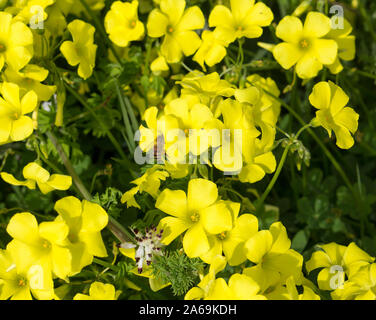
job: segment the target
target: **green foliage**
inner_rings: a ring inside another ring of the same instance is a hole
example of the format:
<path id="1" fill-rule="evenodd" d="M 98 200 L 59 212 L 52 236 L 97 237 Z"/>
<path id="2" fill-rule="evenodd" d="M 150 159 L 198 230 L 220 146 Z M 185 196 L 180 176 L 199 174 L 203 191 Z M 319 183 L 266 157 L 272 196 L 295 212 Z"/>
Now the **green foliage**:
<path id="1" fill-rule="evenodd" d="M 171 287 L 175 296 L 179 296 L 185 293 L 196 283 L 197 283 L 199 271 L 203 268 L 204 264 L 200 259 L 196 258 L 192 259 L 188 258 L 185 254 L 177 250 L 178 251 L 168 252 L 163 255 L 155 256 L 152 265 L 153 269 L 153 273 L 157 279 L 160 279 L 164 283 L 171 283 Z"/>

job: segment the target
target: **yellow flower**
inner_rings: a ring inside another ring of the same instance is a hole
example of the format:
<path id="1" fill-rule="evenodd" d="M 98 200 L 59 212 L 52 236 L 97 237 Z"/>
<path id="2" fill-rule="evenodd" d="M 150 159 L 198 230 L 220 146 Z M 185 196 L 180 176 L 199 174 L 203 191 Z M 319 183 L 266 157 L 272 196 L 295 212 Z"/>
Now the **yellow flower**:
<path id="1" fill-rule="evenodd" d="M 150 66 L 151 71 L 156 75 L 160 75 L 164 73 L 169 71 L 169 67 L 167 63 L 166 58 L 163 56 L 159 56 L 158 58 L 154 59 Z"/>
<path id="2" fill-rule="evenodd" d="M 288 277 L 293 276 L 295 281 L 299 281 L 301 276 L 301 270 L 303 261 L 303 257 L 297 252 L 290 248 L 291 242 L 288 238 L 286 230 L 284 226 L 280 222 L 276 222 L 271 225 L 269 229 L 260 231 L 251 237 L 245 244 L 246 254 L 247 258 L 255 264 L 255 266 L 244 269 L 244 273 L 257 281 L 263 292 L 270 287 L 282 282 L 283 283 Z"/>
<path id="3" fill-rule="evenodd" d="M 273 173 L 276 168 L 276 159 L 271 151 L 274 144 L 276 131 L 275 126 L 278 117 L 275 116 L 274 112 L 279 112 L 280 106 L 274 104 L 268 99 L 261 99 L 262 95 L 265 95 L 261 89 L 252 86 L 244 89 L 239 89 L 235 91 L 235 98 L 241 103 L 247 104 L 252 111 L 252 118 L 256 125 L 261 128 L 261 139 L 248 139 L 248 144 L 242 149 L 244 165 L 239 175 L 240 182 L 245 182 L 254 183 L 263 179 L 266 173 Z"/>
<path id="4" fill-rule="evenodd" d="M 216 184 L 210 181 L 202 179 L 194 179 L 189 181 L 187 194 L 181 190 L 175 190 L 165 189 L 159 196 L 156 203 L 156 208 L 172 216 L 164 218 L 160 221 L 160 228 L 164 230 L 162 242 L 167 245 L 187 230 L 183 238 L 183 247 L 188 257 L 197 257 L 207 252 L 210 248 L 207 234 L 219 234 L 231 230 L 233 226 L 233 222 L 232 213 L 228 205 L 225 201 L 217 201 L 218 195 L 218 190 Z"/>
<path id="5" fill-rule="evenodd" d="M 238 38 L 257 38 L 261 36 L 263 32 L 262 28 L 270 25 L 274 17 L 272 11 L 264 3 L 260 2 L 255 4 L 255 0 L 230 0 L 231 10 L 223 5 L 219 5 L 215 6 L 210 15 L 209 20 L 209 27 L 216 27 L 215 32 L 218 32 L 218 38 L 230 43 L 234 41 Z"/>
<path id="6" fill-rule="evenodd" d="M 72 257 L 71 271 L 68 275 L 73 275 L 81 271 L 82 268 L 92 263 L 93 256 L 103 257 L 107 257 L 107 252 L 101 236 L 101 231 L 108 225 L 108 216 L 104 209 L 97 204 L 84 200 L 82 202 L 78 199 L 74 197 L 66 197 L 56 202 L 54 209 L 60 214 L 55 220 L 56 223 L 65 223 L 69 228 L 67 236 L 70 243 L 66 246 L 70 249 Z"/>
<path id="7" fill-rule="evenodd" d="M 34 297 L 43 300 L 48 300 L 53 298 L 54 296 L 53 282 L 50 274 L 46 273 L 40 265 L 35 265 L 30 267 L 22 268 L 14 263 L 14 261 L 10 252 L 5 250 L 0 250 L 0 278 L 2 282 L 2 288 L 0 285 L 0 300 L 6 300 L 10 298 L 13 300 L 30 300 Z"/>
<path id="8" fill-rule="evenodd" d="M 25 115 L 32 112 L 37 108 L 38 98 L 34 91 L 30 91 L 25 94 L 20 101 L 20 92 L 19 88 L 16 84 L 4 82 L 1 87 L 2 99 L 0 96 L 0 144 L 1 144 L 13 141 L 21 141 L 29 137 L 33 132 L 34 128 L 32 119 Z"/>
<path id="9" fill-rule="evenodd" d="M 357 131 L 359 115 L 350 107 L 345 107 L 350 99 L 340 87 L 330 81 L 328 82 L 321 82 L 315 85 L 312 93 L 309 98 L 310 102 L 315 108 L 319 109 L 316 113 L 316 117 L 313 121 L 314 126 L 323 126 L 327 131 L 331 138 L 332 130 L 334 131 L 337 139 L 336 143 L 339 148 L 348 149 L 354 145 L 354 140 L 350 133 L 354 134 Z"/>
<path id="10" fill-rule="evenodd" d="M 106 284 L 99 282 L 93 282 L 90 287 L 89 291 L 89 295 L 81 294 L 80 293 L 75 295 L 73 299 L 74 300 L 117 300 L 119 296 L 121 293 L 121 291 L 116 291 L 114 286 L 110 284 Z"/>
<path id="11" fill-rule="evenodd" d="M 221 99 L 220 98 L 218 102 L 218 98 L 223 97 L 230 97 L 234 95 L 235 90 L 233 86 L 228 82 L 226 80 L 222 80 L 217 72 L 212 73 L 207 75 L 201 72 L 196 71 L 186 75 L 181 81 L 176 82 L 182 86 L 181 95 L 182 97 L 187 96 L 198 96 L 202 104 L 209 106 L 212 111 L 216 117 L 220 116 L 219 110 L 216 110 L 218 103 Z"/>
<path id="12" fill-rule="evenodd" d="M 209 235 L 209 242 L 211 247 L 209 251 L 200 257 L 205 262 L 211 264 L 217 255 L 221 255 L 223 250 L 223 252 L 229 265 L 234 266 L 239 265 L 247 260 L 244 244 L 250 237 L 258 232 L 258 220 L 254 215 L 248 214 L 244 214 L 239 217 L 237 217 L 241 205 L 234 203 L 230 205 L 234 216 L 234 226 L 232 230 L 215 235 Z"/>
<path id="13" fill-rule="evenodd" d="M 153 38 L 159 38 L 164 36 L 163 42 L 161 46 L 161 53 L 166 59 L 168 63 L 177 63 L 182 59 L 183 55 L 188 56 L 192 55 L 200 46 L 201 40 L 194 30 L 203 28 L 205 23 L 204 17 L 199 7 L 195 6 L 189 8 L 185 10 L 186 4 L 185 0 L 162 0 L 160 4 L 160 9 L 155 9 L 150 13 L 147 24 L 148 35 Z"/>
<path id="14" fill-rule="evenodd" d="M 257 74 L 254 74 L 247 77 L 247 81 L 259 90 L 260 95 L 260 103 L 254 105 L 253 111 L 255 122 L 260 128 L 264 124 L 274 127 L 278 121 L 281 110 L 281 104 L 276 100 L 266 93 L 265 90 L 277 97 L 281 96 L 280 95 L 280 91 L 276 83 L 273 79 L 269 78 L 264 78 Z M 248 83 L 247 86 L 251 86 Z"/>
<path id="15" fill-rule="evenodd" d="M 376 300 L 376 264 L 372 263 L 364 266 L 359 269 L 355 274 L 350 277 L 348 281 L 345 282 L 343 286 L 330 293 L 333 300 Z"/>
<path id="16" fill-rule="evenodd" d="M 332 29 L 326 36 L 326 38 L 336 40 L 338 47 L 338 56 L 336 60 L 333 64 L 327 66 L 333 74 L 337 74 L 343 70 L 343 67 L 340 60 L 349 61 L 354 60 L 356 53 L 356 46 L 355 41 L 356 39 L 354 35 L 351 35 L 352 29 L 353 29 L 351 25 L 347 20 L 348 19 L 343 18 L 344 28 Z"/>
<path id="17" fill-rule="evenodd" d="M 8 64 L 14 69 L 18 71 L 26 65 L 31 59 L 33 55 L 33 35 L 29 28 L 23 23 L 12 19 L 12 15 L 4 12 L 0 12 L 0 24 L 2 27 L 0 31 L 0 70 L 2 70 L 5 62 Z"/>
<path id="18" fill-rule="evenodd" d="M 225 41 L 219 39 L 217 33 L 208 30 L 204 30 L 202 34 L 202 43 L 200 47 L 194 56 L 193 60 L 200 64 L 203 69 L 206 70 L 205 63 L 210 67 L 211 67 L 221 62 L 227 54 L 226 47 L 229 44 Z"/>
<path id="19" fill-rule="evenodd" d="M 106 15 L 104 23 L 106 30 L 109 35 L 110 40 L 120 47 L 124 47 L 128 46 L 130 41 L 135 41 L 142 40 L 144 36 L 145 29 L 143 23 L 138 20 L 138 0 L 134 0 L 130 3 L 124 3 L 120 1 L 116 1 L 112 4 L 111 9 Z"/>
<path id="20" fill-rule="evenodd" d="M 304 26 L 299 18 L 291 16 L 286 16 L 281 20 L 276 29 L 276 36 L 284 41 L 274 47 L 273 54 L 278 63 L 285 69 L 289 69 L 295 65 L 297 74 L 301 79 L 307 79 L 315 77 L 324 65 L 330 65 L 334 63 L 337 57 L 338 48 L 337 41 L 323 38 L 331 31 L 331 20 L 320 12 L 309 12 L 305 21 Z"/>
<path id="21" fill-rule="evenodd" d="M 226 266 L 226 259 L 222 255 L 218 255 L 213 258 L 209 268 L 209 272 L 204 276 L 200 273 L 200 278 L 201 280 L 196 287 L 191 288 L 185 295 L 184 300 L 199 300 L 211 295 L 211 291 L 214 287 L 216 276 L 216 274 L 223 270 Z"/>
<path id="22" fill-rule="evenodd" d="M 258 284 L 250 277 L 244 274 L 238 274 L 236 273 L 231 276 L 227 284 L 223 278 L 217 278 L 214 283 L 210 293 L 204 300 L 266 300 L 266 297 L 260 294 L 260 288 Z"/>
<path id="23" fill-rule="evenodd" d="M 36 163 L 32 162 L 25 166 L 23 170 L 23 175 L 26 181 L 20 181 L 16 179 L 13 175 L 3 172 L 0 173 L 1 178 L 6 182 L 13 185 L 18 186 L 25 186 L 31 189 L 35 189 L 37 184 L 42 193 L 46 194 L 54 190 L 68 190 L 72 184 L 72 178 L 69 176 L 57 174 L 50 175 L 49 172 Z"/>
<path id="24" fill-rule="evenodd" d="M 243 156 L 247 150 L 247 152 L 251 150 L 253 141 L 260 133 L 255 126 L 251 108 L 247 105 L 232 99 L 226 99 L 219 104 L 224 122 L 217 121 L 218 128 L 222 134 L 220 146 L 214 153 L 213 162 L 216 168 L 224 172 L 239 173 L 243 167 Z"/>
<path id="25" fill-rule="evenodd" d="M 3 78 L 5 81 L 17 84 L 20 88 L 20 93 L 22 96 L 29 91 L 34 91 L 37 95 L 39 101 L 49 101 L 51 97 L 56 91 L 56 86 L 45 85 L 41 83 L 48 77 L 49 71 L 43 68 L 36 65 L 29 64 L 20 71 L 16 71 L 9 67 L 4 71 Z"/>
<path id="26" fill-rule="evenodd" d="M 329 244 L 318 246 L 323 250 L 314 252 L 310 260 L 306 262 L 306 270 L 309 272 L 318 268 L 323 268 L 317 276 L 318 287 L 323 290 L 333 290 L 336 288 L 331 288 L 331 280 L 337 271 L 342 273 L 338 275 L 341 277 L 340 282 L 343 282 L 345 274 L 349 277 L 351 277 L 362 267 L 367 265 L 375 260 L 362 250 L 354 243 L 352 243 L 347 247 L 333 243 L 329 243 Z"/>
<path id="27" fill-rule="evenodd" d="M 291 275 L 286 281 L 286 286 L 279 286 L 274 290 L 270 293 L 266 294 L 267 299 L 272 300 L 321 300 L 319 295 L 316 294 L 309 286 L 303 285 L 303 293 L 299 294 L 296 285 L 294 278 Z"/>
<path id="28" fill-rule="evenodd" d="M 171 145 L 175 143 L 176 138 L 171 134 L 180 128 L 179 120 L 175 116 L 171 115 L 158 115 L 158 108 L 154 107 L 150 107 L 144 112 L 144 117 L 147 127 L 141 125 L 139 131 L 140 134 L 139 139 L 139 146 L 143 152 L 153 152 L 153 157 L 157 163 L 164 163 L 165 153 L 169 149 Z M 175 159 L 169 159 L 167 154 L 167 161 L 172 161 Z"/>
<path id="29" fill-rule="evenodd" d="M 68 24 L 68 29 L 72 35 L 74 41 L 66 41 L 61 45 L 60 50 L 71 66 L 75 66 L 79 65 L 78 70 L 78 74 L 81 78 L 85 79 L 89 78 L 92 74 L 93 69 L 95 65 L 95 60 L 97 47 L 94 43 L 94 38 L 95 28 L 89 24 L 77 19 Z"/>
<path id="30" fill-rule="evenodd" d="M 164 109 L 165 115 L 171 115 L 177 118 L 180 124 L 180 129 L 184 130 L 184 135 L 179 135 L 177 144 L 181 145 L 181 151 L 186 154 L 190 152 L 194 155 L 200 155 L 206 151 L 211 145 L 211 143 L 208 130 L 204 130 L 207 122 L 214 120 L 214 117 L 211 111 L 207 106 L 200 103 L 197 97 L 191 99 L 187 96 L 184 98 L 179 98 L 169 102 Z"/>
<path id="31" fill-rule="evenodd" d="M 125 193 L 121 199 L 121 203 L 127 203 L 127 207 L 135 207 L 140 209 L 139 205 L 136 201 L 134 197 L 137 193 L 145 192 L 149 194 L 154 198 L 158 197 L 161 181 L 165 181 L 170 175 L 167 171 L 163 170 L 163 166 L 159 165 L 156 165 L 146 171 L 144 175 L 130 183 L 137 185 L 135 187 Z"/>
<path id="32" fill-rule="evenodd" d="M 25 212 L 14 215 L 9 222 L 7 229 L 8 234 L 14 239 L 8 244 L 7 249 L 11 254 L 17 267 L 22 269 L 37 265 L 41 266 L 47 277 L 51 277 L 55 276 L 61 279 L 66 279 L 71 271 L 71 267 L 72 255 L 70 251 L 66 246 L 68 242 L 69 227 L 63 222 L 54 221 L 52 222 L 42 222 L 39 226 L 35 217 L 30 213 Z"/>
<path id="33" fill-rule="evenodd" d="M 15 5 L 19 11 L 16 16 L 15 19 L 23 22 L 27 24 L 31 22 L 38 24 L 39 21 L 38 18 L 42 18 L 41 21 L 45 21 L 48 16 L 46 12 L 46 8 L 54 3 L 54 0 L 25 0 L 27 1 L 21 0 L 17 0 Z"/>
<path id="34" fill-rule="evenodd" d="M 178 82 L 182 87 L 181 94 L 181 98 L 189 99 L 194 100 L 198 98 L 201 103 L 209 107 L 213 114 L 215 118 L 219 118 L 221 115 L 221 103 L 225 97 L 230 97 L 234 95 L 235 91 L 235 87 L 225 80 L 222 80 L 217 72 L 205 75 L 206 74 L 196 71 L 194 71 L 186 75 L 182 80 Z"/>

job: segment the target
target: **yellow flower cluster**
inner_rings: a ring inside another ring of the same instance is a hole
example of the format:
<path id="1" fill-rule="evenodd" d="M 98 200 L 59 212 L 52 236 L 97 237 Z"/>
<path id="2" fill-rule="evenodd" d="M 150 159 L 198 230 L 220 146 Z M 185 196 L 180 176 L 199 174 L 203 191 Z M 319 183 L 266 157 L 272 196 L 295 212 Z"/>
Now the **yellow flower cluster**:
<path id="1" fill-rule="evenodd" d="M 25 300 L 35 298 L 44 300 L 55 298 L 53 279 L 57 278 L 68 281 L 69 277 L 78 273 L 86 266 L 91 264 L 94 256 L 103 257 L 107 256 L 107 252 L 101 237 L 101 230 L 105 228 L 108 222 L 107 213 L 97 204 L 85 200 L 81 201 L 74 197 L 66 197 L 56 202 L 55 209 L 59 214 L 54 221 L 38 223 L 34 215 L 27 212 L 17 214 L 12 217 L 7 227 L 7 232 L 13 239 L 7 246 L 6 250 L 0 251 L 0 278 L 1 284 L 0 299 L 6 299 Z M 96 293 L 100 289 L 94 287 L 91 294 L 92 298 L 102 296 Z"/>

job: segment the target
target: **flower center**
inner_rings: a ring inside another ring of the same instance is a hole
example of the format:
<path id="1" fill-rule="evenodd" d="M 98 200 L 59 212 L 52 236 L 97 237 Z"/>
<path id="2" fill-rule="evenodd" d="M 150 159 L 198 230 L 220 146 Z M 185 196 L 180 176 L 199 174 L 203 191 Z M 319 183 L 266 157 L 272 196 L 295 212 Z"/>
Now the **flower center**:
<path id="1" fill-rule="evenodd" d="M 242 26 L 238 26 L 237 29 L 237 31 L 241 31 L 240 32 L 244 31 L 244 28 Z"/>
<path id="2" fill-rule="evenodd" d="M 51 247 L 51 245 L 49 241 L 45 240 L 44 240 L 42 244 L 42 247 L 46 249 L 50 249 Z"/>
<path id="3" fill-rule="evenodd" d="M 15 113 L 11 115 L 11 118 L 14 120 L 18 120 L 21 116 L 19 112 L 15 112 Z"/>
<path id="4" fill-rule="evenodd" d="M 198 222 L 200 220 L 200 216 L 198 212 L 194 212 L 190 217 L 191 221 L 194 222 Z"/>
<path id="5" fill-rule="evenodd" d="M 73 233 L 69 233 L 68 238 L 70 241 L 70 242 L 74 243 L 78 242 L 78 237 L 77 235 Z"/>
<path id="6" fill-rule="evenodd" d="M 224 240 L 225 239 L 227 235 L 226 236 L 226 232 L 223 232 L 217 235 L 217 236 L 220 240 Z"/>
<path id="7" fill-rule="evenodd" d="M 310 42 L 306 39 L 302 39 L 299 44 L 302 49 L 308 49 L 310 46 Z"/>
<path id="8" fill-rule="evenodd" d="M 0 53 L 1 53 L 5 51 L 6 51 L 6 46 L 5 45 L 0 43 Z"/>
<path id="9" fill-rule="evenodd" d="M 18 279 L 18 283 L 17 283 L 19 287 L 22 287 L 26 286 L 27 282 L 25 278 L 22 277 Z"/>
<path id="10" fill-rule="evenodd" d="M 131 28 L 135 28 L 137 24 L 137 21 L 136 20 L 132 20 L 131 22 L 130 20 L 130 26 Z"/>
<path id="11" fill-rule="evenodd" d="M 167 28 L 167 32 L 170 34 L 174 32 L 174 28 L 172 26 L 168 26 Z"/>

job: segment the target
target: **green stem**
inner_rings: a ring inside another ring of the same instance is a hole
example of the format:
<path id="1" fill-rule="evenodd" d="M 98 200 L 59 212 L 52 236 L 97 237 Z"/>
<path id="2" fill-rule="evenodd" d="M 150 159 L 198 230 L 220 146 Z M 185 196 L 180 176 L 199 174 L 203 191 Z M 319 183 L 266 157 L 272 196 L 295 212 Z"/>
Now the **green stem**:
<path id="1" fill-rule="evenodd" d="M 122 158 L 125 160 L 126 156 L 120 145 L 113 135 L 107 127 L 103 122 L 102 120 L 86 102 L 80 95 L 67 84 L 65 82 L 65 86 L 68 91 L 85 107 L 96 120 L 105 132 L 112 143 Z"/>
<path id="2" fill-rule="evenodd" d="M 289 151 L 292 144 L 290 143 L 285 149 L 282 156 L 275 173 L 274 174 L 272 179 L 264 192 L 260 198 L 257 202 L 256 208 L 256 212 L 260 212 L 259 211 L 265 200 L 273 188 L 280 174 L 286 160 Z"/>
<path id="3" fill-rule="evenodd" d="M 72 164 L 68 158 L 65 152 L 61 146 L 52 132 L 48 131 L 47 130 L 46 134 L 56 149 L 64 165 L 76 186 L 83 198 L 87 200 L 91 200 L 91 196 L 90 194 L 77 174 Z"/>
<path id="4" fill-rule="evenodd" d="M 103 261 L 97 258 L 93 258 L 93 262 L 106 268 L 108 268 L 112 270 L 117 272 L 118 270 L 119 272 L 119 268 L 116 266 L 109 263 L 105 261 Z"/>

